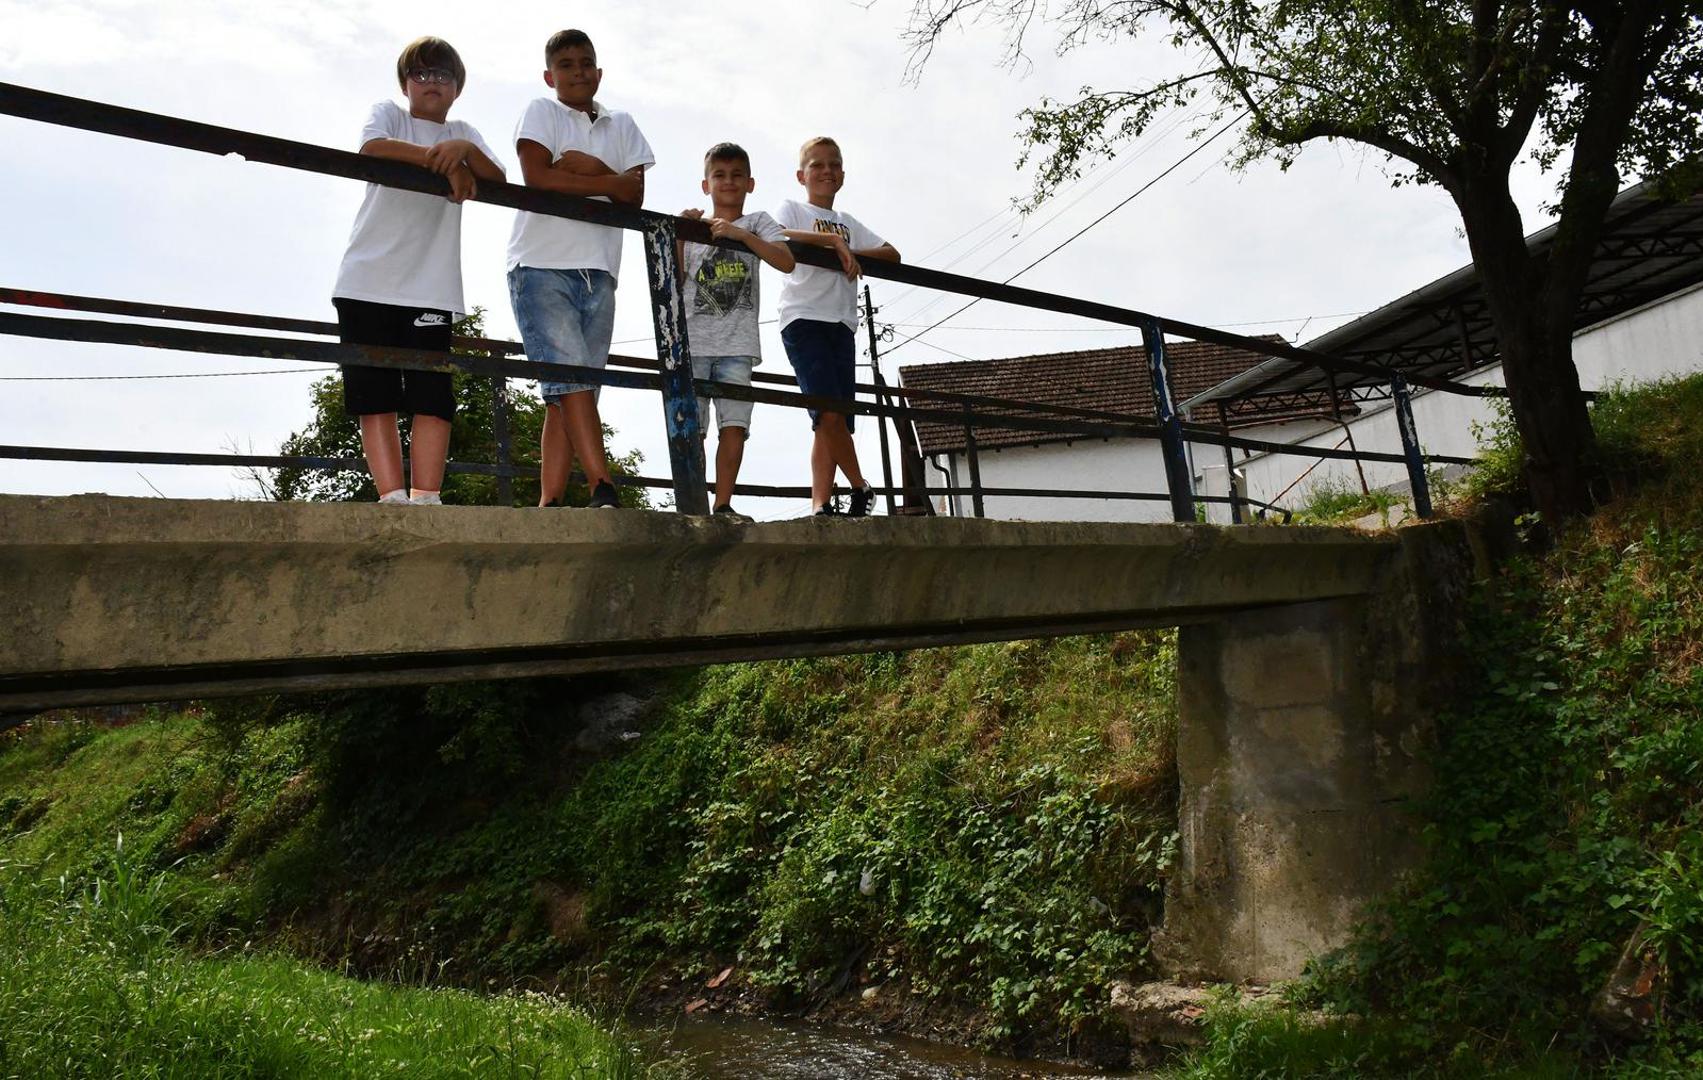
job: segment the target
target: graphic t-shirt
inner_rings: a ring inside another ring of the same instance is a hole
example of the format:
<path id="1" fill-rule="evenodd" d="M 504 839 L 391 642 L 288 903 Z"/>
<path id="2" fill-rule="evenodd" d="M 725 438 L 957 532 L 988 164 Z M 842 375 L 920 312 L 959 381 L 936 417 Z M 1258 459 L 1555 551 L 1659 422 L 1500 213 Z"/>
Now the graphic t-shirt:
<path id="1" fill-rule="evenodd" d="M 652 149 L 629 114 L 593 103 L 597 119 L 550 96 L 530 101 L 515 130 L 515 141 L 530 140 L 548 149 L 553 164 L 569 149 L 595 156 L 617 173 L 655 164 Z M 509 245 L 507 262 L 510 269 L 520 266 L 556 269 L 597 269 L 618 277 L 624 230 L 548 215 L 519 211 L 516 216 Z"/>
<path id="2" fill-rule="evenodd" d="M 444 197 L 368 184 L 333 291 L 333 297 L 396 305 L 449 310 L 456 318 L 465 313 L 461 269 L 460 223 L 462 207 Z M 375 139 L 391 139 L 428 147 L 449 139 L 467 139 L 495 163 L 496 157 L 471 125 L 455 119 L 441 124 L 411 116 L 408 110 L 392 102 L 375 103 L 360 136 L 361 147 Z"/>
<path id="3" fill-rule="evenodd" d="M 800 263 L 784 280 L 779 302 L 779 321 L 782 328 L 798 318 L 843 323 L 855 331 L 857 327 L 856 303 L 857 283 L 838 269 L 831 270 Z M 783 229 L 839 234 L 855 251 L 881 247 L 886 242 L 849 214 L 788 199 L 782 203 L 775 215 Z"/>
<path id="4" fill-rule="evenodd" d="M 761 260 L 753 253 L 688 242 L 684 244 L 685 300 L 689 345 L 695 356 L 750 356 L 760 362 L 759 321 L 759 267 Z M 738 218 L 732 223 L 766 241 L 783 241 L 783 229 L 767 212 L 755 211 Z"/>

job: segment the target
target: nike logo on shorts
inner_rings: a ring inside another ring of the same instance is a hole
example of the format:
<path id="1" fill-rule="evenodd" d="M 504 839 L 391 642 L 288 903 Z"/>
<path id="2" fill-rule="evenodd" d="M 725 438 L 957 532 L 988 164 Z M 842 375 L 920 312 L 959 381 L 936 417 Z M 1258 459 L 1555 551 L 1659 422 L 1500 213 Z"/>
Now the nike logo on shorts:
<path id="1" fill-rule="evenodd" d="M 413 325 L 417 327 L 437 326 L 445 324 L 445 316 L 438 313 L 427 312 L 420 315 L 415 319 Z"/>

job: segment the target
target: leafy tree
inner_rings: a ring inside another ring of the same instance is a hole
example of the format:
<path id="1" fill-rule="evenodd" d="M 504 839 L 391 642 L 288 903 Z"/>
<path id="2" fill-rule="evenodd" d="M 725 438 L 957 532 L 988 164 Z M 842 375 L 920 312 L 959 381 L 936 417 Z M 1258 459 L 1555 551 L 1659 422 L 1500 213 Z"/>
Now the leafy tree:
<path id="1" fill-rule="evenodd" d="M 1109 91 L 1087 87 L 1071 102 L 1048 99 L 1021 114 L 1029 150 L 1045 148 L 1030 206 L 1038 205 L 1095 158 L 1109 156 L 1166 110 L 1201 101 L 1212 124 L 1233 113 L 1247 116 L 1238 164 L 1269 155 L 1287 167 L 1302 146 L 1317 139 L 1357 141 L 1397 162 L 1393 180 L 1441 185 L 1455 201 L 1488 299 L 1533 498 L 1549 520 L 1559 521 L 1588 509 L 1594 435 L 1571 355 L 1573 320 L 1607 211 L 1627 172 L 1663 181 L 1671 192 L 1690 193 L 1703 170 L 1703 4 L 1696 0 L 1576 0 L 1566 3 L 1531 0 L 1047 0 L 914 0 L 908 38 L 917 72 L 945 30 L 968 20 L 985 19 L 1005 27 L 1011 58 L 1023 55 L 1025 36 L 1042 24 L 1056 28 L 1061 52 L 1094 40 L 1164 38 L 1199 65 L 1194 70 Z M 1510 169 L 1527 147 L 1543 169 L 1560 167 L 1557 235 L 1547 255 L 1531 255 L 1509 184 Z"/>
<path id="2" fill-rule="evenodd" d="M 313 418 L 305 429 L 286 438 L 279 452 L 288 455 L 362 459 L 358 421 L 344 412 L 341 378 L 334 374 L 311 384 Z M 456 408 L 449 447 L 449 461 L 495 463 L 498 458 L 493 406 L 496 389 L 492 378 L 457 372 L 453 377 Z M 335 501 L 373 501 L 378 495 L 367 471 L 330 471 L 293 467 L 275 469 L 269 489 L 277 500 Z M 518 467 L 537 468 L 545 405 L 533 393 L 509 394 L 508 405 L 511 462 Z M 446 504 L 497 505 L 497 477 L 451 471 L 445 475 L 442 497 Z M 514 477 L 512 487 L 514 506 L 536 506 L 539 493 L 537 477 Z M 636 450 L 609 458 L 610 471 L 618 476 L 635 474 L 643 456 Z M 483 311 L 477 309 L 455 325 L 456 335 L 483 337 Z M 620 486 L 622 505 L 640 507 L 650 506 L 645 488 Z M 589 499 L 584 483 L 577 479 L 569 484 L 568 503 L 582 505 Z M 408 444 L 409 420 L 403 416 L 401 423 L 405 453 Z M 603 430 L 606 443 L 616 434 L 606 424 Z M 480 355 L 472 351 L 456 348 L 457 355 Z"/>

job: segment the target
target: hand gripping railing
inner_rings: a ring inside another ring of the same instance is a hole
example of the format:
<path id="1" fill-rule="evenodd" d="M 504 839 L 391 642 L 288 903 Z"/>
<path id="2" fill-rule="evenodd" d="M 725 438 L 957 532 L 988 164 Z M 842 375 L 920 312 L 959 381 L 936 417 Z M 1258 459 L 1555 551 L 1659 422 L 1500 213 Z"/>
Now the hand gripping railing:
<path id="1" fill-rule="evenodd" d="M 314 362 L 468 372 L 501 378 L 555 379 L 661 391 L 675 505 L 685 513 L 708 512 L 697 403 L 698 394 L 912 421 L 966 425 L 974 469 L 974 431 L 979 427 L 1092 437 L 1158 438 L 1164 451 L 1167 493 L 1024 491 L 1031 495 L 1169 500 L 1176 521 L 1192 521 L 1199 501 L 1236 502 L 1238 497 L 1201 497 L 1192 493 L 1185 444 L 1191 442 L 1310 457 L 1405 463 L 1423 512 L 1424 463 L 1471 460 L 1421 455 L 1409 421 L 1402 424 L 1404 455 L 1346 451 L 1241 438 L 1209 426 L 1184 422 L 1174 412 L 1165 364 L 1166 334 L 1232 346 L 1255 354 L 1292 359 L 1333 372 L 1393 381 L 1400 405 L 1406 396 L 1402 376 L 1394 371 L 1130 309 L 912 266 L 865 259 L 867 276 L 1130 326 L 1143 334 L 1159 416 L 1153 419 L 1012 400 L 859 384 L 856 390 L 877 395 L 875 402 L 837 400 L 790 392 L 693 380 L 676 257 L 676 239 L 740 249 L 738 242 L 714 239 L 700 222 L 504 183 L 483 182 L 476 201 L 637 231 L 644 235 L 659 360 L 648 371 L 602 370 L 514 359 L 521 349 L 512 343 L 479 341 L 490 355 L 445 357 L 416 351 L 38 316 L 0 314 L 0 333 Z M 418 166 L 0 83 L 0 112 L 56 124 L 433 194 L 449 194 L 446 179 Z M 200 311 L 196 320 L 280 331 L 324 332 L 325 323 Z M 101 304 L 111 313 L 177 319 L 190 310 L 79 298 L 12 292 L 75 309 L 75 299 Z M 1454 393 L 1485 397 L 1496 390 L 1411 374 L 1406 382 Z M 928 494 L 972 494 L 980 513 L 982 496 L 1020 490 L 983 488 L 974 480 L 971 487 L 925 488 Z M 794 246 L 798 261 L 838 270 L 834 256 L 820 248 Z M 783 385 L 791 380 L 759 377 L 762 382 Z"/>

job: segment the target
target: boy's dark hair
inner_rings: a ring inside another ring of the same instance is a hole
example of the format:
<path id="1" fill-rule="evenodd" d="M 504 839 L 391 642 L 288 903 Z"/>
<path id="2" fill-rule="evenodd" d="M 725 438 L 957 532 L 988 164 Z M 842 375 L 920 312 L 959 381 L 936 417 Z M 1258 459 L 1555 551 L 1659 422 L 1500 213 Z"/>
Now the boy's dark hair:
<path id="1" fill-rule="evenodd" d="M 714 145 L 706 154 L 704 160 L 704 167 L 707 174 L 712 164 L 717 161 L 743 163 L 748 174 L 751 168 L 750 159 L 747 151 L 737 144 L 730 142 L 724 142 Z"/>
<path id="2" fill-rule="evenodd" d="M 408 73 L 413 70 L 439 68 L 450 71 L 454 79 L 458 95 L 464 89 L 466 76 L 466 68 L 458 53 L 446 40 L 433 36 L 423 36 L 408 44 L 401 53 L 397 63 L 397 75 L 399 84 L 405 91 Z"/>
<path id="3" fill-rule="evenodd" d="M 579 29 L 566 29 L 557 32 L 550 37 L 545 46 L 545 58 L 547 66 L 558 52 L 571 47 L 584 47 L 591 50 L 594 56 L 596 52 L 595 46 L 587 34 Z"/>
<path id="4" fill-rule="evenodd" d="M 806 141 L 800 148 L 800 167 L 802 168 L 808 159 L 809 152 L 816 147 L 822 145 L 831 145 L 837 150 L 842 149 L 835 138 L 827 136 L 816 136 Z"/>

